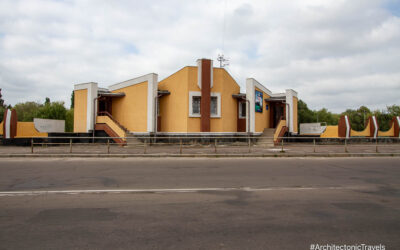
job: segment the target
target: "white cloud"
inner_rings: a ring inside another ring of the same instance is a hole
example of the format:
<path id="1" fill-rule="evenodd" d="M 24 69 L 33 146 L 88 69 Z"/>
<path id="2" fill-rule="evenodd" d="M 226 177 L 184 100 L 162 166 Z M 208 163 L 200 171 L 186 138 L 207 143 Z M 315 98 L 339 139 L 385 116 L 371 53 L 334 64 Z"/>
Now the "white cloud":
<path id="1" fill-rule="evenodd" d="M 387 8 L 387 1 L 336 0 L 328 1 L 303 0 L 295 1 L 177 1 L 79 1 L 27 1 L 4 0 L 0 2 L 0 85 L 6 102 L 12 104 L 29 100 L 43 100 L 46 96 L 54 100 L 61 100 L 69 104 L 70 94 L 75 83 L 94 81 L 104 86 L 151 72 L 158 73 L 160 80 L 184 66 L 195 64 L 196 59 L 205 57 L 214 59 L 221 50 L 231 59 L 228 70 L 243 87 L 246 77 L 253 77 L 273 91 L 281 91 L 287 88 L 298 90 L 300 98 L 307 102 L 311 108 L 326 108 L 338 112 L 363 105 L 373 108 L 383 108 L 387 105 L 400 104 L 400 74 L 400 18 Z"/>

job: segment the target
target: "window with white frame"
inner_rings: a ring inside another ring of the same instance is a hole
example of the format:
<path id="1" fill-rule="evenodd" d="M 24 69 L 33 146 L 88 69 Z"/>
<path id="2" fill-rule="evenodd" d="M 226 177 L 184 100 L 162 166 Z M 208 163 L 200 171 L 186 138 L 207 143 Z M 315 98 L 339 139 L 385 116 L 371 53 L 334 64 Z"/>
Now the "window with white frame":
<path id="1" fill-rule="evenodd" d="M 211 116 L 216 115 L 218 115 L 218 97 L 216 96 L 211 96 L 210 111 Z"/>
<path id="2" fill-rule="evenodd" d="M 246 103 L 245 101 L 241 101 L 240 103 L 239 101 L 239 118 L 241 119 L 245 119 L 246 117 Z"/>
<path id="3" fill-rule="evenodd" d="M 193 96 L 192 99 L 192 114 L 198 115 L 202 114 L 200 112 L 201 99 L 201 96 Z"/>
<path id="4" fill-rule="evenodd" d="M 189 117 L 200 117 L 201 115 L 201 92 L 194 91 L 190 91 L 189 94 Z M 212 92 L 211 94 L 210 101 L 210 117 L 213 118 L 220 118 L 221 114 L 221 100 L 220 93 L 216 93 Z"/>

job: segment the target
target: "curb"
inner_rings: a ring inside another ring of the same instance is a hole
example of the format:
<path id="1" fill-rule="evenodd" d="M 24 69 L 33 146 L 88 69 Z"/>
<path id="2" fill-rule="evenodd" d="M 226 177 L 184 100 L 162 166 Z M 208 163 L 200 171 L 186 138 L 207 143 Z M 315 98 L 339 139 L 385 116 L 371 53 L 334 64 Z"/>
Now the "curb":
<path id="1" fill-rule="evenodd" d="M 176 157 L 177 158 L 183 157 L 200 158 L 241 158 L 245 157 L 248 158 L 252 157 L 271 158 L 278 158 L 301 157 L 400 157 L 400 153 L 323 153 L 301 154 L 289 154 L 285 153 L 265 154 L 101 154 L 96 153 L 92 154 L 1 154 L 0 158 L 15 158 L 19 157 L 24 158 L 24 157 L 29 158 L 137 158 L 141 157 L 150 158 Z"/>

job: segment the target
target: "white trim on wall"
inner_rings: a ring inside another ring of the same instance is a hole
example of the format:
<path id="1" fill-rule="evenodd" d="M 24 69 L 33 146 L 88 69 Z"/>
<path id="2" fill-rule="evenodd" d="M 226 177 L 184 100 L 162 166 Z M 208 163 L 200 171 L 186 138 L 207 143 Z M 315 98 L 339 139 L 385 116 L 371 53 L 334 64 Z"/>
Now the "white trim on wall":
<path id="1" fill-rule="evenodd" d="M 150 132 L 155 132 L 156 130 L 156 121 L 157 117 L 156 110 L 156 100 L 158 88 L 158 75 L 156 74 L 153 73 L 146 75 L 148 79 L 148 87 L 147 108 L 147 131 Z"/>
<path id="2" fill-rule="evenodd" d="M 202 81 L 202 60 L 204 60 L 204 59 L 199 59 L 197 60 L 198 74 L 198 79 L 197 84 L 200 89 L 203 87 L 201 85 Z M 213 86 L 213 60 L 210 60 L 210 88 L 214 87 Z M 209 60 L 210 59 L 206 59 L 205 60 Z"/>
<path id="3" fill-rule="evenodd" d="M 248 131 L 254 133 L 255 131 L 255 92 L 256 80 L 252 78 L 247 78 L 246 81 L 246 98 L 249 102 L 249 106 L 248 111 L 250 112 L 246 112 L 246 131 Z M 265 86 L 264 89 L 266 89 Z"/>
<path id="4" fill-rule="evenodd" d="M 94 82 L 88 82 L 90 83 L 85 83 L 77 84 L 74 86 L 74 90 L 82 90 L 87 89 L 87 101 L 86 128 L 86 132 L 90 132 L 89 131 L 94 129 L 93 124 L 94 126 L 94 116 L 97 112 L 97 105 L 94 105 L 94 101 L 97 97 L 98 91 L 98 84 Z"/>
<path id="5" fill-rule="evenodd" d="M 378 126 L 377 121 L 375 116 L 372 116 L 372 118 L 374 125 L 374 133 L 373 138 L 377 138 L 378 130 Z"/>
<path id="6" fill-rule="evenodd" d="M 5 128 L 4 126 L 5 132 L 4 130 L 5 134 L 5 138 L 8 139 L 10 138 L 11 120 L 12 113 L 10 109 L 6 109 L 7 115 L 6 114 Z"/>
<path id="7" fill-rule="evenodd" d="M 291 89 L 286 89 L 285 93 L 286 97 L 286 103 L 289 104 L 289 112 L 286 112 L 286 124 L 289 128 L 289 132 L 292 133 L 297 133 L 295 132 L 294 131 L 294 122 L 293 115 L 294 117 L 293 101 L 293 97 L 297 97 L 297 92 Z M 291 124 L 288 124 L 289 123 Z"/>
<path id="8" fill-rule="evenodd" d="M 221 94 L 218 92 L 211 92 L 210 99 L 210 109 L 211 107 L 211 97 L 217 97 L 217 114 L 212 114 L 210 110 L 210 117 L 213 118 L 221 118 Z"/>
<path id="9" fill-rule="evenodd" d="M 194 96 L 198 96 L 201 97 L 201 92 L 199 91 L 189 91 L 189 117 L 196 118 L 201 117 L 201 106 L 200 109 L 200 114 L 194 114 L 193 111 L 193 101 L 192 101 Z M 210 97 L 217 97 L 217 114 L 214 114 L 214 115 L 210 113 L 210 118 L 221 118 L 221 94 L 218 92 L 211 92 L 210 95 Z M 210 109 L 211 107 L 211 102 L 210 104 Z"/>
<path id="10" fill-rule="evenodd" d="M 197 91 L 189 91 L 189 117 L 196 118 L 201 117 L 201 104 L 200 107 L 200 113 L 198 114 L 193 114 L 193 101 L 192 101 L 194 96 L 198 96 L 201 97 L 201 92 Z"/>
<path id="11" fill-rule="evenodd" d="M 345 115 L 346 130 L 346 138 L 349 138 L 350 136 L 350 125 L 349 120 L 347 115 Z"/>

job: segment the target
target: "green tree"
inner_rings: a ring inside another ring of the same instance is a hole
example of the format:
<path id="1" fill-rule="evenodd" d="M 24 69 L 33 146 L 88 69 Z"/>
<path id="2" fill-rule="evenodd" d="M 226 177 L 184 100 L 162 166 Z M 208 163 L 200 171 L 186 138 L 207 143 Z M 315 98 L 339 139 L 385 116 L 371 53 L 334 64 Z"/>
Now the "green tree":
<path id="1" fill-rule="evenodd" d="M 346 111 L 342 113 L 342 115 L 346 115 L 349 117 L 351 128 L 357 131 L 361 131 L 365 129 L 365 126 L 367 122 L 367 120 L 372 114 L 372 113 L 367 107 L 363 106 L 362 106 L 356 110 L 351 109 L 347 109 Z"/>
<path id="2" fill-rule="evenodd" d="M 66 132 L 73 132 L 74 115 L 74 109 L 72 108 L 68 110 L 67 110 L 65 122 L 65 128 Z"/>
<path id="3" fill-rule="evenodd" d="M 17 113 L 18 121 L 27 122 L 32 122 L 36 115 L 39 110 L 43 105 L 39 103 L 35 102 L 27 102 L 23 103 L 19 103 L 14 106 L 14 110 L 15 109 Z"/>
<path id="4" fill-rule="evenodd" d="M 299 123 L 311 123 L 316 121 L 314 111 L 310 110 L 305 102 L 301 100 L 299 100 L 298 103 L 298 119 Z"/>
<path id="5" fill-rule="evenodd" d="M 45 105 L 41 106 L 38 110 L 35 117 L 37 118 L 50 119 L 65 120 L 67 111 L 65 107 L 64 106 L 64 102 L 53 102 L 51 103 L 45 103 Z"/>
<path id="6" fill-rule="evenodd" d="M 377 110 L 375 111 L 374 111 L 373 115 L 377 116 L 376 117 L 379 128 L 379 130 L 384 131 L 386 131 L 390 129 L 390 123 L 392 119 L 392 115 L 384 111 L 381 111 Z"/>
<path id="7" fill-rule="evenodd" d="M 5 102 L 4 104 L 4 99 L 2 99 L 1 88 L 0 89 L 0 123 L 3 120 L 4 114 L 6 107 Z"/>
<path id="8" fill-rule="evenodd" d="M 400 105 L 393 105 L 391 106 L 387 106 L 387 107 L 388 115 L 389 113 L 392 117 L 395 116 L 400 116 Z"/>
<path id="9" fill-rule="evenodd" d="M 73 109 L 74 107 L 74 91 L 72 91 L 71 96 L 71 102 L 70 109 Z"/>

